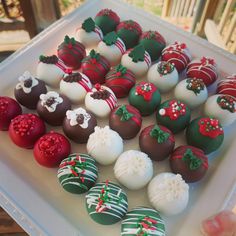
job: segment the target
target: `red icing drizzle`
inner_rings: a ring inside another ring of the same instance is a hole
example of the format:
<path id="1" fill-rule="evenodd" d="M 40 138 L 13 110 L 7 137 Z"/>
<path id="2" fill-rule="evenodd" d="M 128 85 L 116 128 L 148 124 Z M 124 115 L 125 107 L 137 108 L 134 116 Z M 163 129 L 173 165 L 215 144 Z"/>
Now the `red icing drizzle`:
<path id="1" fill-rule="evenodd" d="M 154 84 L 145 82 L 140 82 L 136 87 L 136 93 L 134 94 L 143 96 L 143 97 L 145 101 L 150 101 L 152 99 L 153 93 L 157 90 Z"/>
<path id="2" fill-rule="evenodd" d="M 220 122 L 216 119 L 211 118 L 207 117 L 208 118 L 201 118 L 198 122 L 199 127 L 199 131 L 203 136 L 207 136 L 211 138 L 215 138 L 223 134 L 223 130 L 219 123 Z"/>

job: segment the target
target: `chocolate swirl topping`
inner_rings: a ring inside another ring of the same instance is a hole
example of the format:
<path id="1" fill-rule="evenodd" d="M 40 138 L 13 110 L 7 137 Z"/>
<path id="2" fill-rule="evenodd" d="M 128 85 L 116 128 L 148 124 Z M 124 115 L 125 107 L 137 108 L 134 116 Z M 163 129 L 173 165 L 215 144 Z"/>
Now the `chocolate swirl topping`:
<path id="1" fill-rule="evenodd" d="M 55 55 L 50 56 L 46 56 L 40 55 L 39 60 L 41 62 L 48 64 L 56 64 L 58 61 L 58 57 Z"/>
<path id="2" fill-rule="evenodd" d="M 104 100 L 108 99 L 110 95 L 110 92 L 106 90 L 99 90 L 101 91 L 97 91 L 91 94 L 90 96 L 95 99 L 99 99 Z"/>
<path id="3" fill-rule="evenodd" d="M 76 120 L 78 124 L 83 124 L 84 122 L 84 115 L 82 114 L 78 114 Z"/>
<path id="4" fill-rule="evenodd" d="M 71 83 L 74 82 L 78 82 L 82 79 L 82 75 L 79 73 L 74 73 L 67 75 L 64 79 L 63 77 L 63 81 Z"/>

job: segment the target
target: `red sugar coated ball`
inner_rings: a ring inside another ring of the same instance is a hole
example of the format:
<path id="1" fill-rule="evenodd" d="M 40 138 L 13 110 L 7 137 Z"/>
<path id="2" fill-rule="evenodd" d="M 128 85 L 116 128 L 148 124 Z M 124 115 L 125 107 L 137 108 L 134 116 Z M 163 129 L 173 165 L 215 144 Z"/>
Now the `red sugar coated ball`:
<path id="1" fill-rule="evenodd" d="M 9 127 L 9 135 L 12 140 L 16 145 L 20 147 L 29 149 L 33 148 L 34 145 L 37 140 L 45 133 L 46 129 L 44 122 L 36 115 L 34 114 L 22 114 L 24 115 L 19 115 L 12 120 Z"/>
<path id="2" fill-rule="evenodd" d="M 71 145 L 67 138 L 63 135 L 52 131 L 52 132 L 46 134 L 39 139 L 36 143 L 34 147 L 34 156 L 36 161 L 41 165 L 49 168 L 59 166 L 59 165 L 63 159 L 64 159 L 70 154 L 71 150 Z"/>
<path id="3" fill-rule="evenodd" d="M 5 131 L 7 131 L 9 128 L 10 123 L 12 119 L 21 114 L 22 114 L 22 109 L 20 105 L 13 99 L 9 97 L 4 96 L 0 96 L 0 130 Z"/>

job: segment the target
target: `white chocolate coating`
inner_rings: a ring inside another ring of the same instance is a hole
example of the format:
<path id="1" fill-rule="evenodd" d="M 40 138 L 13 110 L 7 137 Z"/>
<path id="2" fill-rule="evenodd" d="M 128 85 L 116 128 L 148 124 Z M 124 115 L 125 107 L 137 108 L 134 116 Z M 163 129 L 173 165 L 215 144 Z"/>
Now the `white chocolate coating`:
<path id="1" fill-rule="evenodd" d="M 144 153 L 140 151 L 134 150 L 130 150 L 122 153 L 118 158 L 115 164 L 114 168 L 114 172 L 115 176 L 119 182 L 129 189 L 134 190 L 136 190 L 144 187 L 151 179 L 153 175 L 153 165 L 151 159 Z"/>
<path id="2" fill-rule="evenodd" d="M 169 215 L 174 215 L 179 213 L 183 211 L 186 207 L 188 203 L 189 197 L 189 187 L 182 178 L 182 176 L 178 174 L 177 175 L 172 173 L 167 172 L 163 172 L 163 173 L 156 175 L 151 181 L 148 186 L 148 197 L 151 204 L 154 208 L 164 214 Z"/>
<path id="3" fill-rule="evenodd" d="M 125 44 L 123 42 L 119 37 L 117 41 L 117 43 L 112 45 L 107 45 L 102 41 L 99 43 L 97 49 L 99 53 L 103 56 L 110 62 L 111 66 L 114 66 L 120 63 L 122 55 L 123 55 L 126 50 Z"/>
<path id="4" fill-rule="evenodd" d="M 208 92 L 206 87 L 204 84 L 204 89 L 199 92 L 201 93 L 195 94 L 194 91 L 187 89 L 187 79 L 180 81 L 175 88 L 174 93 L 175 97 L 179 100 L 183 102 L 191 109 L 193 109 L 199 106 L 204 103 L 207 99 L 208 95 Z"/>
<path id="5" fill-rule="evenodd" d="M 217 102 L 217 98 L 225 95 L 213 95 L 208 98 L 204 106 L 204 114 L 207 114 L 205 115 L 213 117 L 219 120 L 222 126 L 227 126 L 235 122 L 236 118 L 236 102 L 234 102 L 234 106 L 235 110 L 234 112 L 231 112 L 226 109 L 222 109 Z M 226 95 L 230 97 L 232 96 Z"/>
<path id="6" fill-rule="evenodd" d="M 178 73 L 175 67 L 171 73 L 170 73 L 163 75 L 161 75 L 157 69 L 160 62 L 156 63 L 157 64 L 152 65 L 148 71 L 147 77 L 148 81 L 154 84 L 159 89 L 161 93 L 164 93 L 169 91 L 174 88 L 177 83 L 178 83 L 179 77 Z"/>
<path id="7" fill-rule="evenodd" d="M 136 77 L 142 77 L 146 74 L 148 70 L 151 65 L 151 60 L 150 56 L 146 51 L 145 54 L 145 60 L 143 61 L 133 62 L 131 57 L 129 55 L 129 51 L 123 55 L 121 59 L 121 64 L 128 69 L 129 69 L 134 73 Z"/>
<path id="8" fill-rule="evenodd" d="M 116 132 L 110 129 L 108 125 L 103 128 L 96 126 L 95 129 L 94 133 L 92 133 L 89 137 L 87 144 L 87 148 L 88 154 L 92 156 L 97 162 L 103 165 L 109 165 L 113 163 L 123 151 L 123 141 L 119 134 Z"/>
<path id="9" fill-rule="evenodd" d="M 53 64 L 48 64 L 41 62 L 39 62 L 37 68 L 36 73 L 36 77 L 41 80 L 42 80 L 48 85 L 52 87 L 58 87 L 61 79 L 62 79 L 63 75 L 64 75 L 64 71 L 57 66 Z"/>
<path id="10" fill-rule="evenodd" d="M 85 74 L 81 73 L 80 74 L 82 75 L 83 79 L 79 82 L 67 82 L 63 80 L 61 80 L 60 85 L 60 89 L 61 93 L 68 97 L 71 101 L 72 103 L 77 104 L 82 103 L 87 93 L 86 87 L 87 88 L 92 89 L 92 85 L 89 79 Z"/>

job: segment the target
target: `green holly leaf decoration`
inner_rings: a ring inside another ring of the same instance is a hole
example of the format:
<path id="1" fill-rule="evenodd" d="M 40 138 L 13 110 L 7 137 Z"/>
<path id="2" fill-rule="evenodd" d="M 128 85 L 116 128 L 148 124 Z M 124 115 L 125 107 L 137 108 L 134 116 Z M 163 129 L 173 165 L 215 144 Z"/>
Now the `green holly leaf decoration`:
<path id="1" fill-rule="evenodd" d="M 116 67 L 116 72 L 121 74 L 122 75 L 126 74 L 127 70 L 128 69 L 120 64 Z"/>
<path id="2" fill-rule="evenodd" d="M 39 57 L 39 61 L 41 61 L 42 62 L 46 57 L 47 56 L 41 55 Z"/>
<path id="3" fill-rule="evenodd" d="M 64 39 L 64 43 L 68 45 L 75 45 L 75 41 L 76 42 L 74 38 L 72 37 L 71 39 L 67 34 Z"/>
<path id="4" fill-rule="evenodd" d="M 104 41 L 106 45 L 110 46 L 116 43 L 117 39 L 118 39 L 118 35 L 113 31 L 105 35 L 104 39 L 102 40 Z"/>
<path id="5" fill-rule="evenodd" d="M 82 27 L 85 31 L 89 33 L 90 32 L 94 31 L 95 27 L 95 23 L 93 19 L 91 17 L 87 18 L 82 24 Z"/>
<path id="6" fill-rule="evenodd" d="M 201 164 L 202 166 L 203 160 L 198 158 L 198 157 L 193 154 L 192 150 L 188 148 L 184 154 L 182 160 L 189 163 L 189 166 L 190 170 L 195 170 L 199 168 L 200 168 Z"/>
<path id="7" fill-rule="evenodd" d="M 123 106 L 119 107 L 115 113 L 116 114 L 121 117 L 120 120 L 123 121 L 127 121 L 133 117 L 134 115 L 128 112 L 128 111 L 125 105 L 121 105 Z"/>
<path id="8" fill-rule="evenodd" d="M 170 135 L 169 133 L 162 130 L 160 128 L 158 125 L 155 125 L 153 129 L 150 132 L 150 136 L 156 139 L 159 144 L 163 143 L 167 141 Z"/>
<path id="9" fill-rule="evenodd" d="M 129 55 L 132 59 L 133 62 L 144 61 L 145 55 L 145 49 L 142 44 L 139 45 L 133 48 L 129 54 Z"/>
<path id="10" fill-rule="evenodd" d="M 99 52 L 98 54 L 94 49 L 92 49 L 89 54 L 91 58 L 98 60 L 99 60 L 100 56 Z"/>

